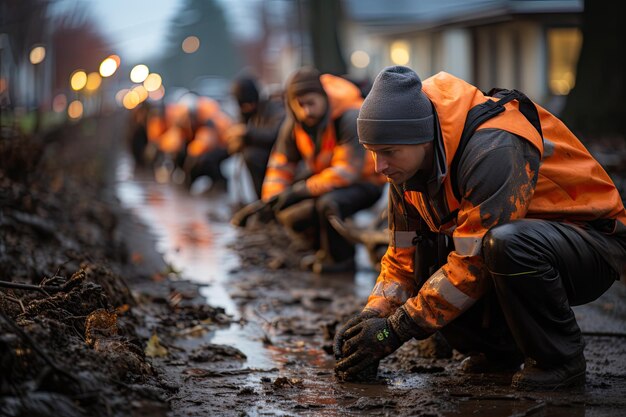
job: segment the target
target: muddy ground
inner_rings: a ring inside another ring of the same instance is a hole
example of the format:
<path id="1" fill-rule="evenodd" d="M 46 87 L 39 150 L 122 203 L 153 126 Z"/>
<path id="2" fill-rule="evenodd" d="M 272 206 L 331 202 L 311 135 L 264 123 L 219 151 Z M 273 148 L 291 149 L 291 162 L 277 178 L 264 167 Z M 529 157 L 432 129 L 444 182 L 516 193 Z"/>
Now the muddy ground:
<path id="1" fill-rule="evenodd" d="M 155 230 L 164 219 L 147 224 L 119 202 L 114 187 L 117 160 L 125 151 L 125 117 L 115 114 L 69 126 L 43 137 L 29 140 L 4 131 L 0 144 L 0 281 L 11 282 L 0 287 L 0 415 L 85 416 L 245 416 L 281 415 L 332 416 L 389 415 L 412 416 L 528 416 L 626 416 L 626 286 L 617 282 L 606 295 L 588 306 L 574 308 L 587 340 L 588 380 L 584 389 L 555 393 L 518 393 L 508 387 L 511 375 L 466 376 L 457 370 L 463 356 L 441 343 L 409 343 L 381 363 L 378 380 L 371 384 L 348 384 L 335 381 L 330 347 L 335 326 L 362 307 L 376 275 L 364 261 L 358 274 L 321 277 L 296 271 L 297 255 L 280 229 L 272 226 L 231 232 L 209 242 L 202 228 L 228 228 L 228 211 L 223 211 L 225 196 L 216 191 L 201 197 L 220 210 L 209 210 L 187 230 L 171 251 L 184 252 L 186 248 L 215 248 L 237 260 L 214 264 L 216 279 L 200 283 L 188 279 L 196 265 L 193 260 L 173 265 L 157 246 Z M 625 160 L 616 159 L 612 143 L 598 143 L 596 149 L 607 156 L 607 162 L 616 172 Z M 147 194 L 153 204 L 163 206 L 168 202 L 157 194 Z M 15 282 L 29 284 L 28 288 L 16 288 Z"/>

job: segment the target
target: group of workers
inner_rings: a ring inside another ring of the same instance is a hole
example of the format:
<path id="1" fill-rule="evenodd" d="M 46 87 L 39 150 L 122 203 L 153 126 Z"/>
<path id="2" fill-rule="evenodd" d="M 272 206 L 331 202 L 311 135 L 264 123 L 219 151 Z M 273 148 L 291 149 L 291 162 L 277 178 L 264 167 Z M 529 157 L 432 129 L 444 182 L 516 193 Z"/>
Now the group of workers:
<path id="1" fill-rule="evenodd" d="M 157 169 L 167 169 L 167 179 L 190 186 L 201 177 L 209 177 L 213 188 L 226 189 L 226 180 L 221 165 L 228 157 L 240 152 L 253 178 L 255 190 L 259 195 L 269 154 L 284 115 L 282 99 L 274 97 L 267 98 L 261 97 L 256 79 L 249 75 L 242 75 L 233 82 L 232 93 L 237 100 L 241 109 L 240 120 L 225 111 L 216 99 L 188 91 L 175 100 L 161 101 L 154 105 L 145 102 L 135 109 L 130 136 L 130 146 L 137 165 L 149 165 Z"/>
<path id="2" fill-rule="evenodd" d="M 510 372 L 512 387 L 519 390 L 548 390 L 584 385 L 586 370 L 583 337 L 571 307 L 595 301 L 626 273 L 626 213 L 621 196 L 607 173 L 562 121 L 517 90 L 494 90 L 488 93 L 444 71 L 422 81 L 412 69 L 401 65 L 382 69 L 365 97 L 351 81 L 306 67 L 298 69 L 287 80 L 284 90 L 284 115 L 272 112 L 274 123 L 256 113 L 266 105 L 246 106 L 258 97 L 250 85 L 239 85 L 241 111 L 247 131 L 233 147 L 238 151 L 258 143 L 263 150 L 249 166 L 260 198 L 296 239 L 305 240 L 316 251 L 302 262 L 303 267 L 319 273 L 354 270 L 354 248 L 328 222 L 329 215 L 345 218 L 373 205 L 381 196 L 385 182 L 389 184 L 389 245 L 381 263 L 380 274 L 361 313 L 341 325 L 335 335 L 336 374 L 341 381 L 361 381 L 375 376 L 380 361 L 411 339 L 425 339 L 438 332 L 454 348 L 467 355 L 460 368 L 467 373 Z"/>

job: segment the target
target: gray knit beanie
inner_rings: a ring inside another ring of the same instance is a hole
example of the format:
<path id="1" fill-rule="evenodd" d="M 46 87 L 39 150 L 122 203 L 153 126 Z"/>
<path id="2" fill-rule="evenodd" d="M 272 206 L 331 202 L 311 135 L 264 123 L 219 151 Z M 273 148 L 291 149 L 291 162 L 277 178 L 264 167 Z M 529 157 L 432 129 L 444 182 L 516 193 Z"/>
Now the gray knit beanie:
<path id="1" fill-rule="evenodd" d="M 428 98 L 423 92 L 421 80 L 414 71 L 407 67 L 401 66 L 392 66 L 384 69 L 377 76 L 360 110 L 357 122 L 358 135 L 360 143 L 376 145 L 381 144 L 421 144 L 434 140 L 434 113 L 432 104 Z"/>

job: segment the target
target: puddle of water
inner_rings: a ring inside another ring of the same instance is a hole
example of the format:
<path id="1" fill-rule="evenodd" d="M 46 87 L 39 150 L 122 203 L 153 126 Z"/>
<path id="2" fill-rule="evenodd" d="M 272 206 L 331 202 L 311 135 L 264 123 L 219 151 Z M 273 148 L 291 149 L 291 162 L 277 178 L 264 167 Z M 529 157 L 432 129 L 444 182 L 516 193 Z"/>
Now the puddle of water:
<path id="1" fill-rule="evenodd" d="M 237 321 L 240 317 L 240 313 L 236 305 L 227 292 L 226 279 L 229 271 L 238 266 L 238 257 L 226 247 L 235 235 L 235 230 L 225 221 L 221 222 L 211 221 L 209 215 L 227 219 L 229 211 L 229 199 L 222 196 L 192 195 L 180 185 L 156 182 L 151 172 L 135 170 L 133 161 L 126 155 L 120 157 L 116 174 L 117 184 L 117 194 L 124 207 L 130 209 L 149 229 L 156 239 L 157 250 L 162 254 L 165 261 L 178 271 L 183 278 L 206 286 L 199 291 L 206 298 L 209 305 L 224 308 L 227 314 L 232 315 Z M 252 324 L 244 326 L 234 324 L 227 328 L 217 330 L 207 335 L 211 343 L 230 345 L 239 349 L 247 356 L 248 366 L 273 368 L 274 362 L 266 353 L 261 342 L 262 332 Z"/>

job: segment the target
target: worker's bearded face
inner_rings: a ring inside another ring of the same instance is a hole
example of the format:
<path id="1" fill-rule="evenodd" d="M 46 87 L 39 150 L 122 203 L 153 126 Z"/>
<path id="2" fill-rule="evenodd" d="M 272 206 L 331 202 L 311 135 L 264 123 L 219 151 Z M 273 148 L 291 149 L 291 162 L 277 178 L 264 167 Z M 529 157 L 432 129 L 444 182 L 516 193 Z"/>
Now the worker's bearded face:
<path id="1" fill-rule="evenodd" d="M 299 122 L 310 127 L 317 125 L 324 117 L 326 113 L 328 105 L 327 104 L 327 99 L 323 94 L 312 92 L 295 97 L 290 104 L 294 114 Z"/>

